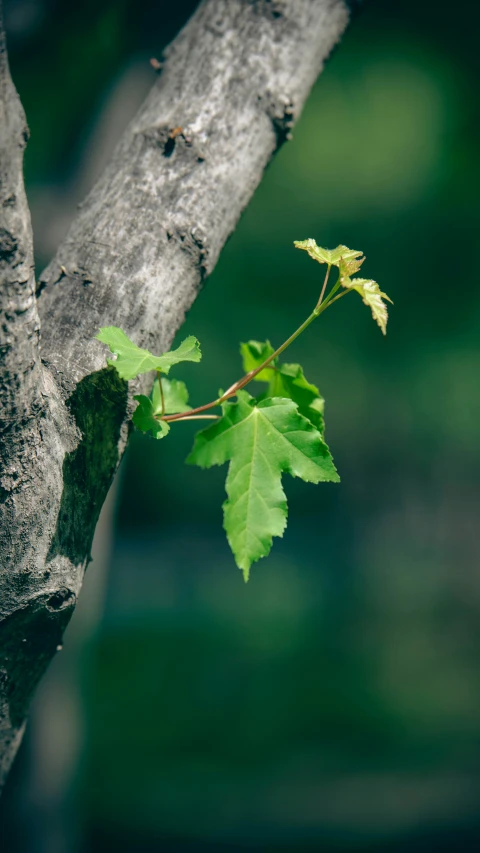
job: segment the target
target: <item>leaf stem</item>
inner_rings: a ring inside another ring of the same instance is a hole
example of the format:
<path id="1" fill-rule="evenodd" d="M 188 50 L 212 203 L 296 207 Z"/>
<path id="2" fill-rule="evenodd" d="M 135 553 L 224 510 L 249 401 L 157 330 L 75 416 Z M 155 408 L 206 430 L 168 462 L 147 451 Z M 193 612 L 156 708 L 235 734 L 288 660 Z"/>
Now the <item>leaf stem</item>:
<path id="1" fill-rule="evenodd" d="M 331 268 L 331 264 L 328 264 L 326 273 L 322 289 L 317 303 L 316 308 L 319 308 L 322 303 L 329 277 Z"/>
<path id="2" fill-rule="evenodd" d="M 191 417 L 198 414 L 208 410 L 218 405 L 220 401 L 216 400 L 209 403 L 196 408 L 192 409 L 187 412 L 168 415 L 165 415 L 162 419 L 168 422 L 184 419 L 187 417 Z"/>
<path id="3" fill-rule="evenodd" d="M 349 289 L 344 289 L 342 292 L 333 298 L 329 298 L 328 302 L 328 306 L 345 296 L 352 291 Z M 332 288 L 331 293 L 335 292 Z M 324 306 L 327 307 L 327 305 Z M 335 290 L 337 289 L 336 287 Z"/>
<path id="4" fill-rule="evenodd" d="M 313 311 L 307 318 L 289 338 L 279 347 L 258 367 L 246 374 L 230 386 L 220 397 L 213 401 L 196 408 L 192 409 L 187 413 L 180 413 L 164 416 L 162 419 L 168 422 L 190 418 L 191 419 L 203 412 L 222 404 L 222 403 L 234 395 L 256 377 L 259 373 L 270 365 L 287 347 L 291 345 L 322 312 L 334 302 L 350 291 L 346 291 L 333 299 L 331 299 L 332 294 L 337 290 L 340 285 L 340 280 L 338 279 L 327 298 L 322 302 L 327 283 L 330 266 L 327 273 L 319 300 Z"/>
<path id="5" fill-rule="evenodd" d="M 218 420 L 220 416 L 216 415 L 201 414 L 199 415 L 193 415 L 186 413 L 182 416 L 181 420 L 192 420 L 207 419 L 211 419 Z M 168 418 L 163 418 L 163 420 L 167 420 Z"/>
<path id="6" fill-rule="evenodd" d="M 248 373 L 232 386 L 219 400 L 223 402 L 227 395 L 230 396 L 236 391 L 241 389 L 253 379 L 285 350 L 317 317 L 319 313 L 316 308 L 294 333 L 258 367 Z"/>
<path id="7" fill-rule="evenodd" d="M 340 270 L 337 279 L 335 283 L 331 289 L 325 300 L 318 304 L 317 303 L 317 308 L 320 307 L 320 303 L 322 306 L 322 310 L 325 310 L 335 299 L 331 298 L 336 294 L 339 289 L 341 285 L 341 277 Z"/>

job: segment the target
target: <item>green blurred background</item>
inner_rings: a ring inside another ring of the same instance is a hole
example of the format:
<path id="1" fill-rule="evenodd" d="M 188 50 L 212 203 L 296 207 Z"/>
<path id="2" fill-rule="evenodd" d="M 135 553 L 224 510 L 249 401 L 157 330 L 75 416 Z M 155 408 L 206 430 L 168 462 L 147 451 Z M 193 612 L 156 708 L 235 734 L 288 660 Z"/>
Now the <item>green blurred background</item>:
<path id="1" fill-rule="evenodd" d="M 480 306 L 475 256 L 478 239 L 479 4 L 370 0 L 355 20 L 317 83 L 291 141 L 277 156 L 179 334 L 194 333 L 202 342 L 203 363 L 178 369 L 197 405 L 239 376 L 238 341 L 254 338 L 280 343 L 309 312 L 319 291 L 319 268 L 291 242 L 308 236 L 329 247 L 341 242 L 366 252 L 365 270 L 395 300 L 385 340 L 359 299 L 351 297 L 332 309 L 291 348 L 289 360 L 299 361 L 326 398 L 327 436 L 343 483 L 316 487 L 285 479 L 290 522 L 284 540 L 276 540 L 270 557 L 254 566 L 247 586 L 235 566 L 222 531 L 223 468 L 205 472 L 182 464 L 191 446 L 195 425 L 179 424 L 164 443 L 133 435 L 102 525 L 98 554 L 87 574 L 83 616 L 76 614 L 35 706 L 30 728 L 2 807 L 6 853 L 146 853 L 150 851 L 450 851 L 480 849 L 480 569 L 478 557 Z M 158 56 L 196 4 L 155 0 L 83 0 L 75 5 L 53 0 L 9 0 L 8 15 L 12 68 L 32 130 L 25 163 L 40 267 L 48 260 L 76 207 L 155 77 L 147 59 Z M 114 518 L 114 542 L 109 547 L 109 512 Z"/>

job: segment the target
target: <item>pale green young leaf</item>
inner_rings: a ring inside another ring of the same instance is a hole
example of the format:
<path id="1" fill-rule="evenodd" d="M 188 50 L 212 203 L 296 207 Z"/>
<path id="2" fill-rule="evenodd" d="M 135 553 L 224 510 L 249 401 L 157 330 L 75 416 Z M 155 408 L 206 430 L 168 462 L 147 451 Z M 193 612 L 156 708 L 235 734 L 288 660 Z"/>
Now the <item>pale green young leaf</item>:
<path id="1" fill-rule="evenodd" d="M 205 468 L 230 462 L 226 483 L 227 499 L 224 505 L 224 525 L 229 543 L 237 563 L 247 581 L 251 564 L 270 552 L 273 536 L 282 536 L 287 521 L 287 504 L 280 477 L 285 472 L 309 482 L 338 481 L 339 478 L 327 446 L 316 428 L 300 414 L 296 405 L 291 399 L 269 398 L 257 403 L 246 391 L 239 391 L 236 403 L 225 402 L 221 420 L 198 434 L 187 462 Z"/>
<path id="2" fill-rule="evenodd" d="M 162 385 L 165 409 L 165 414 L 172 414 L 189 411 L 191 408 L 188 404 L 188 391 L 184 382 L 178 380 L 162 378 Z M 160 389 L 157 379 L 153 386 L 151 398 L 155 415 L 161 413 L 162 409 L 162 403 Z"/>
<path id="3" fill-rule="evenodd" d="M 354 258 L 348 259 L 342 258 L 339 263 L 339 271 L 340 281 L 353 275 L 358 272 L 365 260 L 365 256 L 358 258 Z"/>
<path id="4" fill-rule="evenodd" d="M 373 319 L 376 321 L 383 334 L 386 335 L 386 329 L 388 318 L 387 306 L 383 300 L 385 299 L 392 303 L 391 299 L 385 293 L 380 290 L 378 283 L 372 280 L 356 278 L 343 278 L 340 283 L 346 288 L 356 290 L 362 298 L 364 304 L 370 307 Z"/>
<path id="5" fill-rule="evenodd" d="M 350 249 L 344 245 L 340 245 L 331 250 L 319 247 L 312 237 L 302 241 L 294 241 L 295 248 L 306 250 L 310 257 L 320 263 L 338 267 L 341 260 L 350 261 L 361 258 L 358 268 L 363 261 L 362 252 Z"/>
<path id="6" fill-rule="evenodd" d="M 141 431 L 146 433 L 150 432 L 155 438 L 160 439 L 167 435 L 170 428 L 168 423 L 156 418 L 152 400 L 144 395 L 137 395 L 133 398 L 138 401 L 138 405 L 133 415 L 132 419 L 135 426 Z"/>
<path id="7" fill-rule="evenodd" d="M 173 365 L 186 361 L 198 362 L 201 358 L 199 343 L 195 337 L 190 336 L 184 340 L 176 350 L 166 352 L 159 356 L 155 356 L 147 350 L 139 348 L 128 337 L 123 330 L 117 327 L 112 326 L 101 328 L 96 338 L 108 346 L 113 354 L 118 357 L 114 360 L 107 360 L 108 364 L 116 368 L 121 378 L 128 380 L 132 379 L 139 375 L 155 369 L 167 373 Z"/>
<path id="8" fill-rule="evenodd" d="M 265 396 L 290 398 L 297 404 L 300 414 L 309 419 L 323 436 L 324 430 L 324 400 L 316 386 L 306 380 L 303 370 L 299 364 L 281 364 L 276 359 L 275 363 L 261 371 L 254 379 L 267 382 L 269 386 Z M 242 344 L 240 349 L 243 360 L 243 365 L 246 372 L 255 369 L 263 363 L 267 357 L 273 353 L 273 349 L 268 341 L 266 342 L 249 341 L 248 343 Z"/>

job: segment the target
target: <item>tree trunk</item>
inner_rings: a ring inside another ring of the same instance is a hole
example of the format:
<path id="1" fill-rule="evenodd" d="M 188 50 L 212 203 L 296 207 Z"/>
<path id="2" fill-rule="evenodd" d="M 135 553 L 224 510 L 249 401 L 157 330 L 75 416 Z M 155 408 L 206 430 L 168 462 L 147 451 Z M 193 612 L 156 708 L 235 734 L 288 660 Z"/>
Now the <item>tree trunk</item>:
<path id="1" fill-rule="evenodd" d="M 59 645 L 79 594 L 99 513 L 128 438 L 132 394 L 145 383 L 124 383 L 113 368 L 106 368 L 104 347 L 93 338 L 101 325 L 120 325 L 138 344 L 159 352 L 166 350 L 259 181 L 268 162 L 289 135 L 323 63 L 348 23 L 349 11 L 343 0 L 205 0 L 165 53 L 160 74 L 146 100 L 120 140 L 109 165 L 87 198 L 54 259 L 34 286 L 30 217 L 23 188 L 22 159 L 26 133 L 24 114 L 9 75 L 4 40 L 0 42 L 0 353 L 1 429 L 0 466 L 0 786 L 5 779 L 22 735 L 31 694 Z"/>

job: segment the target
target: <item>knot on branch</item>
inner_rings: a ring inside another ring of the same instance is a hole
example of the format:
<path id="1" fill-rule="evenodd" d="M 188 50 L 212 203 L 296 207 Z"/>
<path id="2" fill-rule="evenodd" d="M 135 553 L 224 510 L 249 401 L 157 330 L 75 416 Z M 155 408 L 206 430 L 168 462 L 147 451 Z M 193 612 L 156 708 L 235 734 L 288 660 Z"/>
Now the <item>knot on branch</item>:
<path id="1" fill-rule="evenodd" d="M 189 229 L 176 229 L 173 231 L 167 231 L 167 237 L 169 241 L 172 240 L 176 241 L 183 250 L 191 257 L 193 262 L 199 269 L 201 282 L 205 279 L 209 272 L 209 250 L 208 239 L 199 226 L 195 226 Z"/>
<path id="2" fill-rule="evenodd" d="M 254 0 L 254 8 L 256 12 L 269 20 L 277 20 L 283 17 L 285 12 L 285 5 L 284 0 Z"/>
<path id="3" fill-rule="evenodd" d="M 51 612 L 56 612 L 75 605 L 76 601 L 76 596 L 73 591 L 65 587 L 62 587 L 54 593 L 48 600 L 45 607 Z"/>
<path id="4" fill-rule="evenodd" d="M 155 147 L 161 149 L 164 157 L 169 158 L 177 150 L 193 149 L 197 160 L 201 161 L 205 159 L 203 155 L 197 151 L 192 138 L 181 125 L 172 126 L 165 125 L 153 126 L 140 131 L 143 137 Z"/>
<path id="5" fill-rule="evenodd" d="M 259 95 L 259 101 L 270 120 L 276 137 L 276 150 L 282 146 L 284 142 L 289 141 L 292 137 L 292 130 L 296 120 L 296 108 L 293 100 L 286 95 L 276 96 L 272 93 L 268 91 L 263 95 Z"/>
<path id="6" fill-rule="evenodd" d="M 5 228 L 0 227 L 0 262 L 12 263 L 11 262 L 18 248 L 18 242 L 12 233 Z"/>

